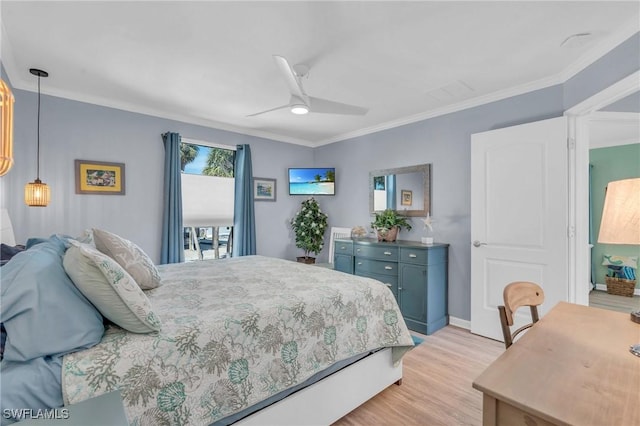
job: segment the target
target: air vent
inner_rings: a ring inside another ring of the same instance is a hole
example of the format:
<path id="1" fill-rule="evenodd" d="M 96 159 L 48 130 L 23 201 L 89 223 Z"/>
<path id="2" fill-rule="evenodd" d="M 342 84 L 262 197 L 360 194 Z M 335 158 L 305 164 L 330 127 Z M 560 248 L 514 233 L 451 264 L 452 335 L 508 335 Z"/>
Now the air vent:
<path id="1" fill-rule="evenodd" d="M 474 89 L 466 83 L 460 80 L 458 80 L 451 83 L 445 85 L 438 88 L 427 91 L 425 95 L 433 98 L 440 102 L 462 99 L 468 94 L 474 91 Z"/>

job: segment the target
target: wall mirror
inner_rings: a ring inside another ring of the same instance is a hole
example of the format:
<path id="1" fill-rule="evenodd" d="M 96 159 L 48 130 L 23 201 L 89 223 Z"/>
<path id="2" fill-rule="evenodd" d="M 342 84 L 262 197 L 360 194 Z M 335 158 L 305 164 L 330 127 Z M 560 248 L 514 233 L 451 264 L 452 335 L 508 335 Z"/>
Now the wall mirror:
<path id="1" fill-rule="evenodd" d="M 425 216 L 431 211 L 431 164 L 424 164 L 420 165 L 372 171 L 369 175 L 369 201 L 371 213 L 379 212 L 388 208 L 396 211 L 406 216 L 412 216 L 416 217 Z"/>

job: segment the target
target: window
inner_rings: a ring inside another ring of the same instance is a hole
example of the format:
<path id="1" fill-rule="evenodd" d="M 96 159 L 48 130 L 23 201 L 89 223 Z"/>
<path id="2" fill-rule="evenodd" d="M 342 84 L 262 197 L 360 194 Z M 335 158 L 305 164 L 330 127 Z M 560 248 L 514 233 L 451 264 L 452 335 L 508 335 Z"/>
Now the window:
<path id="1" fill-rule="evenodd" d="M 181 149 L 183 223 L 185 228 L 185 257 L 186 261 L 202 259 L 212 259 L 231 256 L 231 245 L 234 205 L 234 164 L 235 150 L 202 142 L 189 141 L 183 138 Z"/>

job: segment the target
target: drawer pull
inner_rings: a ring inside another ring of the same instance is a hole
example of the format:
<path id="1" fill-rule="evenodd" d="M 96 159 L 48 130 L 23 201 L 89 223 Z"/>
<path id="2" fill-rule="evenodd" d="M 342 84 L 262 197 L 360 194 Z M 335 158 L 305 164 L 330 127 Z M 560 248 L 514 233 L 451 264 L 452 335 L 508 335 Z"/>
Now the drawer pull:
<path id="1" fill-rule="evenodd" d="M 359 262 L 356 264 L 361 265 L 362 265 L 362 262 Z"/>
<path id="2" fill-rule="evenodd" d="M 340 248 L 341 250 L 345 250 L 347 248 L 345 246 L 341 246 Z"/>
<path id="3" fill-rule="evenodd" d="M 394 268 L 391 266 L 385 266 L 385 270 L 391 270 Z"/>
<path id="4" fill-rule="evenodd" d="M 388 251 L 385 251 L 383 254 L 387 256 L 390 256 L 392 253 Z"/>
<path id="5" fill-rule="evenodd" d="M 416 258 L 417 256 L 416 254 L 410 253 L 409 256 L 411 258 Z"/>
<path id="6" fill-rule="evenodd" d="M 358 249 L 355 250 L 358 252 L 362 251 L 358 248 Z"/>
<path id="7" fill-rule="evenodd" d="M 393 285 L 389 283 L 385 283 L 386 286 L 391 288 L 392 286 Z"/>

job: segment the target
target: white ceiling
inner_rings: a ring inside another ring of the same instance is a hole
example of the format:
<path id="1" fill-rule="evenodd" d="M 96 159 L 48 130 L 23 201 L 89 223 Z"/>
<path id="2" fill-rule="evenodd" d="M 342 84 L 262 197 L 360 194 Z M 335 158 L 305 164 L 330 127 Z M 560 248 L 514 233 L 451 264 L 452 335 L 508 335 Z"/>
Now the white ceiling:
<path id="1" fill-rule="evenodd" d="M 42 80 L 42 93 L 299 144 L 317 146 L 562 82 L 639 30 L 640 1 L 434 2 L 430 1 L 238 2 L 205 1 L 193 2 L 139 1 L 122 2 L 56 1 L 35 2 L 3 0 L 0 5 L 2 62 L 14 88 L 37 91 L 37 79 L 27 71 L 33 67 L 49 71 L 49 78 Z M 303 83 L 309 95 L 369 108 L 365 116 L 323 114 L 293 115 L 286 109 L 254 117 L 245 116 L 288 103 L 288 88 L 273 60 L 274 53 L 286 57 L 292 65 L 303 63 L 311 68 Z M 576 38 L 560 46 L 570 35 L 588 32 L 592 36 Z"/>

